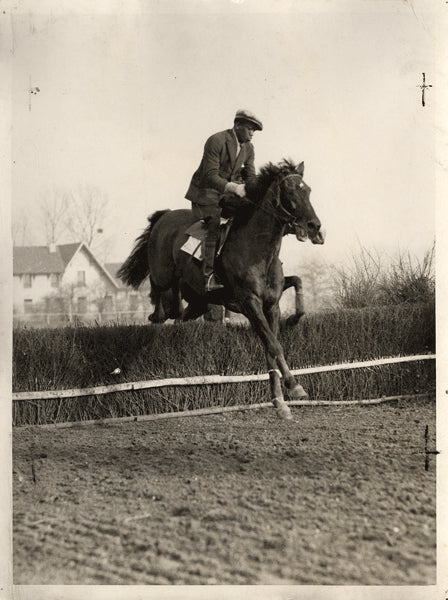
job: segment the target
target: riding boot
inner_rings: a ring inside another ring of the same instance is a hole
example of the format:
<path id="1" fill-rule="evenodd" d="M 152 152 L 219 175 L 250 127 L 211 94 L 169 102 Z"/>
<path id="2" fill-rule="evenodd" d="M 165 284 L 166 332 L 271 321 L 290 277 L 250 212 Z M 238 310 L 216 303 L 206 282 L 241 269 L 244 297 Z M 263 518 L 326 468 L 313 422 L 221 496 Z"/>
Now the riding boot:
<path id="1" fill-rule="evenodd" d="M 205 292 L 215 291 L 223 288 L 224 286 L 217 281 L 214 271 L 214 263 L 216 247 L 219 237 L 219 221 L 217 225 L 212 221 L 208 225 L 206 238 L 204 242 L 204 248 L 203 271 L 205 282 Z"/>

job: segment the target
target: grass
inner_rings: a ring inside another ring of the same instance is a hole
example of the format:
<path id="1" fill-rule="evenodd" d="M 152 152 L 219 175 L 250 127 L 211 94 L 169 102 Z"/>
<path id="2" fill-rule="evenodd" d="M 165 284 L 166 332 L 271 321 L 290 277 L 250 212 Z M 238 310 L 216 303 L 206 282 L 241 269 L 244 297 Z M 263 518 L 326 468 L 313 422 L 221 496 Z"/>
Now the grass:
<path id="1" fill-rule="evenodd" d="M 267 371 L 261 341 L 245 326 L 228 327 L 207 321 L 172 325 L 130 326 L 118 325 L 41 330 L 16 329 L 14 333 L 13 356 L 13 391 L 23 391 L 74 388 L 140 380 L 213 374 L 232 375 Z M 290 368 L 296 368 L 371 359 L 389 356 L 435 352 L 435 319 L 433 303 L 346 310 L 307 316 L 295 327 L 281 330 L 281 339 Z M 269 400 L 267 382 L 143 390 L 96 397 L 19 402 L 14 403 L 14 424 L 18 425 L 137 415 L 193 409 L 219 405 L 250 404 Z M 302 376 L 300 380 L 312 399 L 355 399 L 432 391 L 435 384 L 435 361 L 419 362 Z M 111 373 L 117 368 L 122 371 L 118 376 Z"/>
<path id="2" fill-rule="evenodd" d="M 377 252 L 361 248 L 348 264 L 334 268 L 333 276 L 334 300 L 336 306 L 347 308 L 358 308 L 370 306 L 434 302 L 435 298 L 435 245 L 424 254 L 422 259 L 413 256 L 408 252 L 401 251 L 387 260 Z"/>

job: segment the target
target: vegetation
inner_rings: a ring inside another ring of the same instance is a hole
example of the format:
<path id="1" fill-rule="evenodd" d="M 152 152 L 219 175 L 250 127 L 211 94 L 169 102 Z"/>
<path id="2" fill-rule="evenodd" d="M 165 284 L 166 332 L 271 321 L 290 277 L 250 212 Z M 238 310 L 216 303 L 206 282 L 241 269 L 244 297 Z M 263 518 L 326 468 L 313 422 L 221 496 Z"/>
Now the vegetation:
<path id="1" fill-rule="evenodd" d="M 50 330 L 16 329 L 14 335 L 13 362 L 13 390 L 18 391 L 75 388 L 130 381 L 211 374 L 241 374 L 267 371 L 261 343 L 250 328 L 242 326 L 227 327 L 219 323 L 193 322 L 179 325 L 123 326 L 111 324 L 107 327 L 73 327 Z M 431 352 L 435 350 L 435 318 L 433 302 L 362 309 L 351 309 L 306 316 L 296 328 L 282 329 L 281 338 L 291 368 L 371 359 L 380 357 Z M 269 400 L 269 387 L 266 382 L 211 386 L 167 388 L 111 394 L 107 396 L 14 403 L 14 424 L 68 421 L 174 411 L 217 405 L 248 404 Z M 430 392 L 434 389 L 435 375 L 434 361 L 426 361 L 301 376 L 301 381 L 312 399 L 358 399 L 410 393 Z M 119 376 L 112 373 L 119 367 Z"/>
<path id="2" fill-rule="evenodd" d="M 350 265 L 334 268 L 334 299 L 336 307 L 349 308 L 359 308 L 369 306 L 387 305 L 403 303 L 428 302 L 435 302 L 435 245 L 426 252 L 422 260 L 411 256 L 409 252 L 400 252 L 388 263 L 378 254 L 361 248 L 359 254 L 353 256 Z"/>
<path id="3" fill-rule="evenodd" d="M 21 246 L 41 244 L 58 244 L 83 241 L 104 261 L 109 254 L 112 241 L 110 233 L 105 236 L 105 232 L 110 230 L 111 212 L 110 203 L 106 194 L 101 190 L 90 184 L 84 184 L 72 189 L 54 187 L 44 191 L 37 203 L 37 219 L 31 219 L 30 214 L 23 209 L 13 214 L 12 223 L 12 234 L 14 246 Z"/>

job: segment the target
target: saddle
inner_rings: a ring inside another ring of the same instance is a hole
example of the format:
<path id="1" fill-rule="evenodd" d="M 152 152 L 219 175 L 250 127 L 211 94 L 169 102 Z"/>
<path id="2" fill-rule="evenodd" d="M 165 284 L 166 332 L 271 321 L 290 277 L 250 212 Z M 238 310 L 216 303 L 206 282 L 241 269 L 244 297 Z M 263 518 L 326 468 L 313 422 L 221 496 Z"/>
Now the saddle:
<path id="1" fill-rule="evenodd" d="M 199 220 L 189 227 L 185 232 L 188 236 L 188 238 L 181 248 L 181 250 L 199 261 L 202 261 L 204 256 L 203 244 L 205 240 L 207 232 L 207 229 L 203 220 Z M 216 256 L 219 256 L 226 240 L 233 221 L 233 217 L 225 218 L 221 217 L 220 222 L 220 231 L 219 240 L 217 246 Z"/>

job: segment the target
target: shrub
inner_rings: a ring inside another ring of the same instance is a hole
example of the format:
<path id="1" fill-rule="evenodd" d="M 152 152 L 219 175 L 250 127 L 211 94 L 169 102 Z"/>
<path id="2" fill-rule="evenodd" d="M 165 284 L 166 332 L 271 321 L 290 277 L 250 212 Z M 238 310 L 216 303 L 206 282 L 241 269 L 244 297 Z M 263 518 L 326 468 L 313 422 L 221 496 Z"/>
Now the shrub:
<path id="1" fill-rule="evenodd" d="M 351 264 L 339 267 L 334 267 L 334 296 L 336 306 L 344 308 L 358 308 L 372 306 L 408 303 L 435 302 L 434 246 L 428 250 L 421 261 L 407 252 L 400 252 L 388 262 L 376 252 L 371 252 L 362 247 L 358 255 L 353 255 Z"/>
<path id="2" fill-rule="evenodd" d="M 336 306 L 343 308 L 362 308 L 368 306 L 374 306 L 379 304 L 379 280 L 381 272 L 381 260 L 379 255 L 374 255 L 362 247 L 360 253 L 361 254 L 352 256 L 352 263 L 348 266 L 334 267 L 334 298 Z"/>
<path id="3" fill-rule="evenodd" d="M 392 264 L 388 273 L 383 275 L 379 284 L 381 297 L 384 304 L 395 304 L 403 302 L 434 302 L 435 293 L 434 252 L 435 248 L 434 245 L 430 250 L 426 252 L 422 261 L 412 258 L 409 252 L 405 253 L 400 253 Z"/>
<path id="4" fill-rule="evenodd" d="M 51 330 L 16 330 L 14 334 L 13 355 L 13 390 L 18 391 L 75 388 L 130 381 L 213 374 L 232 375 L 267 371 L 262 343 L 251 329 L 243 326 L 227 327 L 219 323 L 191 322 L 172 325 L 71 327 Z M 306 316 L 297 327 L 281 329 L 281 339 L 289 365 L 293 368 L 365 360 L 388 356 L 433 352 L 435 348 L 435 307 L 431 303 L 344 310 Z M 113 394 L 105 396 L 14 403 L 14 424 L 54 422 L 176 411 L 218 405 L 250 404 L 269 400 L 269 387 L 266 381 L 214 386 L 172 387 Z M 302 376 L 300 380 L 313 399 L 354 399 L 431 391 L 434 386 L 435 375 L 434 360 L 418 363 L 402 364 Z M 118 377 L 112 372 L 118 367 L 121 371 Z"/>

